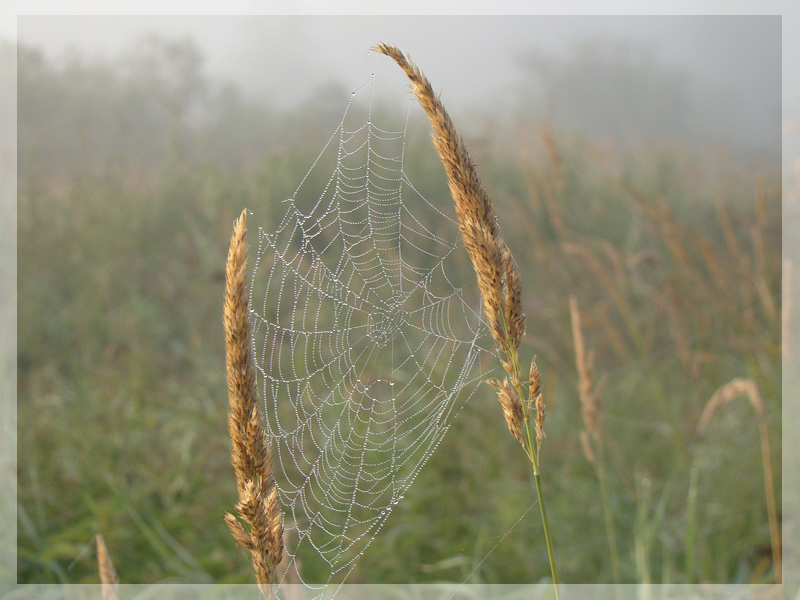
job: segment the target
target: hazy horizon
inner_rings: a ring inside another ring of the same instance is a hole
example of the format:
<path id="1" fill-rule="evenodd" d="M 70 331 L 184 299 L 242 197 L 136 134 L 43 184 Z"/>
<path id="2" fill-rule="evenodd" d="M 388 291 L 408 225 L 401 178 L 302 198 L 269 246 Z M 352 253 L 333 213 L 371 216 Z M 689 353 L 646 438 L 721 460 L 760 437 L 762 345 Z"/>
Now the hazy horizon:
<path id="1" fill-rule="evenodd" d="M 145 34 L 154 33 L 172 39 L 190 37 L 204 56 L 206 73 L 214 81 L 233 84 L 249 98 L 269 106 L 287 108 L 333 84 L 350 90 L 362 83 L 375 61 L 368 59 L 370 46 L 380 41 L 395 43 L 419 62 L 455 117 L 466 119 L 473 113 L 507 112 L 511 103 L 520 101 L 521 90 L 533 80 L 521 65 L 525 57 L 535 55 L 558 64 L 574 62 L 584 46 L 629 48 L 625 59 L 685 75 L 690 93 L 697 102 L 720 105 L 715 117 L 736 141 L 763 146 L 779 142 L 781 119 L 781 19 L 775 16 L 429 16 L 223 16 L 205 17 L 183 16 L 19 16 L 18 43 L 41 49 L 53 61 L 76 51 L 88 59 L 107 60 L 130 51 Z M 784 96 L 800 94 L 784 88 Z"/>

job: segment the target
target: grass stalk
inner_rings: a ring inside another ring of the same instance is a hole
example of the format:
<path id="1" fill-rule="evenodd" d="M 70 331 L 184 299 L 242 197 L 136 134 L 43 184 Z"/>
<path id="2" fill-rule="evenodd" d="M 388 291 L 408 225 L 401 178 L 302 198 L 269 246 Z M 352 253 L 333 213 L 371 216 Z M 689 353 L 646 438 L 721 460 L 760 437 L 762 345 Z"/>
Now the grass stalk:
<path id="1" fill-rule="evenodd" d="M 501 357 L 500 361 L 508 376 L 502 382 L 495 379 L 486 382 L 495 387 L 509 430 L 522 446 L 532 466 L 556 599 L 560 600 L 559 584 L 552 539 L 547 518 L 540 479 L 539 451 L 543 440 L 544 402 L 541 394 L 538 368 L 533 360 L 528 379 L 528 402 L 523 406 L 524 392 L 520 369 L 519 345 L 524 334 L 526 317 L 522 310 L 520 276 L 517 264 L 500 233 L 492 203 L 482 185 L 475 166 L 463 141 L 457 133 L 447 112 L 424 74 L 395 46 L 380 44 L 373 49 L 393 59 L 409 78 L 412 90 L 431 123 L 433 143 L 445 169 L 458 220 L 461 237 L 476 274 L 483 304 L 483 310 Z"/>
<path id="2" fill-rule="evenodd" d="M 98 568 L 98 571 L 101 582 L 101 591 L 103 600 L 118 600 L 118 593 L 119 579 L 115 571 L 102 534 L 97 534 L 96 537 Z"/>
<path id="3" fill-rule="evenodd" d="M 698 494 L 698 467 L 692 466 L 690 471 L 689 486 L 687 496 L 687 524 L 685 540 L 685 562 L 684 571 L 687 585 L 694 582 L 695 563 L 697 538 L 697 516 Z"/>
<path id="4" fill-rule="evenodd" d="M 603 408 L 601 398 L 602 381 L 595 385 L 593 372 L 594 368 L 594 354 L 586 350 L 582 330 L 580 313 L 576 298 L 571 295 L 569 302 L 577 369 L 579 378 L 578 384 L 582 418 L 586 429 L 582 435 L 582 443 L 587 460 L 593 465 L 599 483 L 606 535 L 609 546 L 613 580 L 616 585 L 621 583 L 621 568 L 608 486 L 604 447 Z M 619 596 L 619 589 L 615 589 L 617 596 Z"/>
<path id="5" fill-rule="evenodd" d="M 609 488 L 603 446 L 602 444 L 597 444 L 597 460 L 595 467 L 598 479 L 601 495 L 601 502 L 604 518 L 604 524 L 609 547 L 612 571 L 612 577 L 615 584 L 620 584 L 622 580 L 620 561 L 612 510 L 611 506 Z"/>
<path id="6" fill-rule="evenodd" d="M 774 481 L 768 428 L 766 421 L 764 404 L 755 382 L 751 379 L 737 378 L 718 389 L 707 404 L 698 422 L 698 433 L 704 433 L 712 416 L 717 409 L 727 404 L 737 397 L 746 396 L 750 402 L 755 414 L 759 431 L 767 513 L 768 518 L 775 579 L 777 584 L 782 584 L 782 562 L 780 529 L 774 489 Z"/>
<path id="7" fill-rule="evenodd" d="M 247 276 L 246 209 L 234 224 L 226 268 L 226 278 L 223 317 L 226 339 L 226 366 L 230 408 L 228 422 L 232 446 L 232 461 L 236 477 L 239 501 L 236 506 L 238 518 L 230 513 L 225 514 L 224 519 L 234 538 L 236 545 L 250 551 L 256 579 L 262 594 L 268 600 L 275 598 L 275 570 L 283 555 L 284 529 L 277 488 L 273 477 L 271 455 L 258 407 L 258 398 L 250 338 L 251 334 L 246 280 Z"/>

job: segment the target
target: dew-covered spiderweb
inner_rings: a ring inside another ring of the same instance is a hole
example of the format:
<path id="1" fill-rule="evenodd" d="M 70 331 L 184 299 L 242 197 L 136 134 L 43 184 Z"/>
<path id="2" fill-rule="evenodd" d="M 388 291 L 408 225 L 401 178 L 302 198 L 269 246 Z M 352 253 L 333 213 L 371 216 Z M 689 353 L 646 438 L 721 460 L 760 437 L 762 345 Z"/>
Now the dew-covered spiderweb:
<path id="1" fill-rule="evenodd" d="M 428 200 L 411 182 L 406 164 L 407 132 L 416 106 L 410 99 L 407 113 L 394 128 L 380 121 L 374 102 L 375 75 L 352 95 L 339 125 L 285 207 L 278 225 L 260 227 L 251 293 L 254 350 L 286 528 L 289 568 L 278 577 L 310 586 L 344 582 L 442 440 L 453 419 L 483 379 L 493 346 L 480 314 L 480 302 L 471 267 L 461 245 L 451 199 L 442 185 L 436 199 Z"/>

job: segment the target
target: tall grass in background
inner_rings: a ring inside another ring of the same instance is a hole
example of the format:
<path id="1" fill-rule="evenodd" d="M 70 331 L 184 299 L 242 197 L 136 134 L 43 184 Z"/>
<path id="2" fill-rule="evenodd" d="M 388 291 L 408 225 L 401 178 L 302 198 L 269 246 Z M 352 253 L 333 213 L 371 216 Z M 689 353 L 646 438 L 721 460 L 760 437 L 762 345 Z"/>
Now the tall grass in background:
<path id="1" fill-rule="evenodd" d="M 597 468 L 598 433 L 608 462 L 607 475 L 598 469 L 600 483 L 598 527 L 604 520 L 609 551 L 602 562 L 604 573 L 621 573 L 623 581 L 721 581 L 718 558 L 737 554 L 736 577 L 751 569 L 770 580 L 770 526 L 762 503 L 759 518 L 751 501 L 736 522 L 759 533 L 763 541 L 747 549 L 741 540 L 732 549 L 719 542 L 726 526 L 715 519 L 724 513 L 732 517 L 735 500 L 709 497 L 712 489 L 730 489 L 746 467 L 760 474 L 759 441 L 743 430 L 750 419 L 741 414 L 728 425 L 726 437 L 710 443 L 696 434 L 697 423 L 707 401 L 717 388 L 736 376 L 752 376 L 769 387 L 766 416 L 770 431 L 777 432 L 780 421 L 780 188 L 761 174 L 751 173 L 748 187 L 736 190 L 734 165 L 711 161 L 708 154 L 693 165 L 689 156 L 651 148 L 636 165 L 589 141 L 561 139 L 544 123 L 539 132 L 543 153 L 536 159 L 523 154 L 524 186 L 507 188 L 506 197 L 522 216 L 516 223 L 531 244 L 522 264 L 534 264 L 535 287 L 548 297 L 531 299 L 529 318 L 530 346 L 565 373 L 570 350 L 562 342 L 573 338 L 579 380 L 572 388 L 573 410 L 580 408 L 586 433 L 579 436 L 588 459 Z M 576 330 L 568 334 L 568 296 L 573 296 L 574 317 L 580 303 L 584 333 L 594 349 L 591 361 Z M 707 510 L 702 532 L 687 529 L 687 507 Z M 733 449 L 749 466 L 726 472 L 722 466 L 726 449 Z M 700 464 L 702 474 L 689 477 L 689 467 Z M 611 500 L 604 500 L 603 488 L 615 490 Z M 599 374 L 599 383 L 592 384 L 592 370 Z M 704 491 L 699 501 L 692 483 Z M 617 552 L 625 566 L 614 566 Z M 678 556 L 693 558 L 679 566 Z M 606 404 L 597 403 L 600 387 Z"/>
<path id="2" fill-rule="evenodd" d="M 488 118 L 481 129 L 463 131 L 529 292 L 522 299 L 528 327 L 519 352 L 537 356 L 549 421 L 541 458 L 551 470 L 544 493 L 551 530 L 557 532 L 559 576 L 565 582 L 772 582 L 775 576 L 761 437 L 746 402 L 734 403 L 717 412 L 702 436 L 697 428 L 706 405 L 717 389 L 738 377 L 751 380 L 759 391 L 774 471 L 775 512 L 780 515 L 781 330 L 780 191 L 777 173 L 713 148 L 697 149 L 651 144 L 628 148 L 578 137 L 523 118 L 510 130 Z M 231 166 L 175 153 L 160 166 L 122 167 L 117 163 L 81 171 L 78 149 L 73 170 L 58 171 L 32 153 L 20 171 L 18 220 L 19 292 L 19 521 L 18 576 L 20 582 L 97 582 L 91 540 L 102 531 L 121 582 L 251 582 L 248 559 L 234 549 L 221 515 L 235 486 L 225 428 L 224 336 L 218 313 L 230 227 L 243 206 L 273 206 L 275 217 L 327 137 L 326 128 L 307 126 L 303 137 Z M 506 458 L 518 452 L 489 388 L 470 401 L 350 578 L 350 582 L 531 582 L 549 573 L 547 555 L 539 551 L 541 523 L 531 499 L 528 466 Z M 444 177 L 422 126 L 407 140 L 407 165 L 417 187 L 430 198 L 448 199 Z M 580 358 L 593 350 L 592 382 L 602 384 L 602 430 L 592 429 L 581 396 Z M 569 297 L 578 305 L 584 352 L 575 343 Z M 30 148 L 47 145 L 47 135 L 26 132 Z M 594 451 L 595 464 L 587 459 L 581 433 Z"/>

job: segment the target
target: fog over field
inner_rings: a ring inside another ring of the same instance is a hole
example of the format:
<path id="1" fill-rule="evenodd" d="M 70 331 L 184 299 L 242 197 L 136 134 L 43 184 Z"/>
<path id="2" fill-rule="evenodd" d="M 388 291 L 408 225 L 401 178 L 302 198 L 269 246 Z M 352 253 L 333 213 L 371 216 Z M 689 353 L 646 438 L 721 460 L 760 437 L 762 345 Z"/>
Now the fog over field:
<path id="1" fill-rule="evenodd" d="M 786 243 L 800 238 L 800 75 L 792 49 L 800 37 L 800 9 L 779 0 L 763 0 L 764 15 L 275 15 L 139 16 L 22 14 L 0 24 L 0 109 L 10 115 L 0 129 L 0 222 L 0 276 L 0 389 L 0 451 L 7 447 L 16 482 L 6 504 L 16 529 L 0 533 L 14 564 L 0 569 L 22 584 L 96 583 L 95 533 L 103 533 L 123 583 L 252 583 L 250 556 L 236 548 L 222 515 L 237 503 L 231 463 L 222 307 L 231 224 L 247 208 L 253 343 L 267 432 L 276 447 L 276 472 L 296 576 L 307 582 L 474 584 L 546 583 L 554 570 L 542 544 L 543 506 L 547 504 L 561 580 L 568 584 L 627 582 L 638 595 L 653 585 L 770 584 L 800 574 L 800 554 L 789 546 L 800 516 L 796 451 L 797 394 L 797 265 L 800 255 Z M 487 294 L 471 263 L 456 207 L 427 119 L 396 62 L 369 49 L 378 42 L 395 44 L 425 72 L 463 139 L 494 209 L 470 212 L 495 219 L 485 261 L 502 259 L 503 303 L 518 308 L 477 318 Z M 541 481 L 547 501 L 537 496 L 508 411 L 485 379 L 506 376 L 494 355 L 497 337 L 517 343 L 522 365 L 535 356 L 541 380 L 544 432 Z M 707 1 L 669 9 L 753 11 L 756 3 Z M 514 327 L 510 337 L 488 335 L 499 314 Z M 518 265 L 522 292 L 517 289 L 506 247 Z M 44 13 L 44 0 L 17 9 Z M 310 12 L 321 3 L 297 2 L 297 10 Z M 737 392 L 728 406 L 709 402 Z M 299 499 L 306 488 L 319 506 Z M 348 432 L 341 446 L 329 432 Z"/>
<path id="2" fill-rule="evenodd" d="M 147 33 L 171 39 L 191 38 L 203 56 L 208 74 L 217 81 L 235 83 L 249 99 L 283 109 L 305 100 L 328 85 L 350 90 L 361 84 L 375 62 L 368 58 L 368 48 L 380 41 L 395 43 L 426 68 L 428 76 L 443 95 L 455 117 L 482 112 L 490 114 L 521 108 L 555 117 L 570 126 L 599 135 L 624 135 L 645 128 L 644 133 L 659 132 L 660 121 L 667 130 L 722 137 L 736 144 L 776 147 L 781 119 L 781 21 L 779 16 L 399 16 L 310 16 L 144 17 L 72 16 L 20 17 L 18 33 L 20 43 L 42 49 L 50 58 L 79 53 L 91 59 L 127 53 Z M 632 106 L 652 100 L 662 103 L 649 114 L 631 115 Z M 796 81 L 785 81 L 785 96 L 798 98 Z"/>

